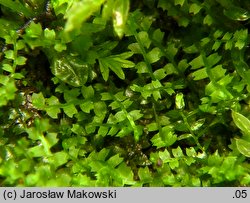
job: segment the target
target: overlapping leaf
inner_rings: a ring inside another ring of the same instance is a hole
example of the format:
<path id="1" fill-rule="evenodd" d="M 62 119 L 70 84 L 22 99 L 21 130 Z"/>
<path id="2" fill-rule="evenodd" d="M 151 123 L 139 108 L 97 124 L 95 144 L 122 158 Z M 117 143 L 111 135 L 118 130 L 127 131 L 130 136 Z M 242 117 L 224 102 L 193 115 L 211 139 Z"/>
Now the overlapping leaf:
<path id="1" fill-rule="evenodd" d="M 126 52 L 121 54 L 104 57 L 98 59 L 100 67 L 101 72 L 104 80 L 107 81 L 109 77 L 109 72 L 110 68 L 120 79 L 125 79 L 125 75 L 123 69 L 121 68 L 130 68 L 134 67 L 135 64 L 131 61 L 130 61 L 126 59 L 130 57 L 134 54 L 130 52 Z"/>

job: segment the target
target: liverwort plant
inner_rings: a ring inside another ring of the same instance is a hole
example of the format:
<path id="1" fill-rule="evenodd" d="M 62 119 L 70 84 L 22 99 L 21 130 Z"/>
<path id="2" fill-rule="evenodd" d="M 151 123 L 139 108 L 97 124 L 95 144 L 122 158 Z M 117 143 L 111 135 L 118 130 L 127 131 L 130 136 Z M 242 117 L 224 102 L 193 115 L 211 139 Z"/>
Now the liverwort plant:
<path id="1" fill-rule="evenodd" d="M 231 0 L 227 3 L 223 1 L 177 0 L 138 1 L 122 0 L 34 0 L 0 1 L 0 186 L 117 186 L 121 187 L 134 186 L 250 186 L 250 172 L 249 159 L 250 155 L 249 74 L 249 22 L 250 2 Z"/>

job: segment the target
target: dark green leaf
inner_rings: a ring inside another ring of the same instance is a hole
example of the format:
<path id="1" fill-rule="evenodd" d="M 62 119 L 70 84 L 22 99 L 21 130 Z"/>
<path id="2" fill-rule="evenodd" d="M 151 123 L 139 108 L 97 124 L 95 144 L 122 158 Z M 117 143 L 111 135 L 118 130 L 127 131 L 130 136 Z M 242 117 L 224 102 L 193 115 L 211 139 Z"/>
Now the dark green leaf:
<path id="1" fill-rule="evenodd" d="M 208 77 L 207 73 L 206 68 L 201 68 L 203 69 L 196 70 L 196 71 L 192 73 L 192 75 L 194 78 L 194 80 L 200 80 L 204 79 Z"/>
<path id="2" fill-rule="evenodd" d="M 106 162 L 113 168 L 117 167 L 121 162 L 122 164 L 123 158 L 120 157 L 119 154 L 117 154 L 115 155 L 110 158 L 108 158 L 110 159 Z"/>
<path id="3" fill-rule="evenodd" d="M 68 159 L 68 154 L 66 152 L 62 151 L 58 152 L 57 152 L 52 155 L 54 156 L 49 157 L 48 160 L 55 168 L 57 168 L 62 165 L 66 163 L 67 163 Z"/>
<path id="4" fill-rule="evenodd" d="M 250 15 L 248 11 L 242 8 L 231 5 L 230 4 L 229 8 L 225 9 L 224 11 L 224 15 L 233 20 L 241 21 L 245 21 L 249 19 L 250 17 Z"/>
<path id="5" fill-rule="evenodd" d="M 64 56 L 56 57 L 53 60 L 51 68 L 54 75 L 64 82 L 76 87 L 84 85 L 87 81 L 89 72 L 89 66 L 78 58 L 68 55 Z"/>
<path id="6" fill-rule="evenodd" d="M 18 1 L 13 2 L 12 0 L 0 0 L 0 4 L 16 12 L 17 13 L 22 13 L 25 17 L 29 18 L 33 16 L 31 15 L 33 15 L 31 10 L 28 9 L 22 4 Z"/>

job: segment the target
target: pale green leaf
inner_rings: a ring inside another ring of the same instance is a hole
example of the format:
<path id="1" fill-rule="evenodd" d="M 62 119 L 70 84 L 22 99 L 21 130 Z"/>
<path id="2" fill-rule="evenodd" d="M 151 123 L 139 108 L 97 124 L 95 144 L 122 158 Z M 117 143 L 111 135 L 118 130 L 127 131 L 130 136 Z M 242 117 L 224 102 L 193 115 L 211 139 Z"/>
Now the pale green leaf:
<path id="1" fill-rule="evenodd" d="M 153 136 L 153 138 L 151 138 L 151 143 L 152 141 L 154 147 L 155 146 L 158 148 L 172 146 L 170 145 L 174 144 L 177 139 L 177 136 L 173 133 L 172 128 L 173 127 L 168 126 L 164 126 L 166 127 L 163 127 L 161 132 L 156 134 L 156 135 Z"/>
<path id="2" fill-rule="evenodd" d="M 200 55 L 194 59 L 189 63 L 192 67 L 192 69 L 197 69 L 202 67 L 203 65 L 204 67 L 204 63 L 203 60 L 202 55 Z"/>
<path id="3" fill-rule="evenodd" d="M 15 59 L 14 55 L 14 51 L 12 50 L 8 50 L 3 53 L 5 53 L 5 57 L 8 59 L 10 59 L 14 60 Z"/>
<path id="4" fill-rule="evenodd" d="M 136 66 L 137 72 L 138 73 L 148 73 L 148 71 L 147 64 L 143 61 L 139 62 L 138 64 L 136 64 L 135 68 Z"/>
<path id="5" fill-rule="evenodd" d="M 202 7 L 199 5 L 195 3 L 194 3 L 192 4 L 191 4 L 189 9 L 189 13 L 193 13 L 195 16 L 198 12 L 199 14 L 199 10 L 200 11 Z"/>
<path id="6" fill-rule="evenodd" d="M 165 151 L 159 151 L 159 157 L 164 163 L 168 162 L 171 158 L 171 156 L 168 150 L 166 149 L 163 150 Z"/>
<path id="7" fill-rule="evenodd" d="M 83 96 L 85 97 L 83 98 L 89 99 L 93 97 L 94 95 L 94 90 L 92 86 L 82 86 L 82 87 L 81 91 Z"/>
<path id="8" fill-rule="evenodd" d="M 4 65 L 3 63 L 2 69 L 8 72 L 13 73 L 14 71 L 14 67 L 10 65 L 5 63 Z"/>
<path id="9" fill-rule="evenodd" d="M 127 118 L 125 113 L 122 111 L 117 112 L 115 115 L 116 120 L 117 118 L 117 122 L 121 122 L 125 120 Z"/>
<path id="10" fill-rule="evenodd" d="M 209 25 L 210 26 L 213 22 L 214 21 L 212 17 L 210 15 L 206 15 L 206 16 L 203 21 L 203 23 Z"/>
<path id="11" fill-rule="evenodd" d="M 44 35 L 45 39 L 52 41 L 55 40 L 56 34 L 54 30 L 51 30 L 47 28 L 44 30 Z"/>
<path id="12" fill-rule="evenodd" d="M 172 43 L 168 43 L 167 47 L 165 51 L 167 56 L 168 56 L 169 59 L 173 61 L 176 54 L 177 54 L 178 50 L 178 48 L 176 48 L 176 44 Z"/>
<path id="13" fill-rule="evenodd" d="M 166 71 L 165 72 L 164 68 L 160 68 L 162 69 L 157 69 L 157 70 L 153 72 L 155 73 L 153 73 L 155 77 L 157 80 L 161 80 L 167 76 Z"/>
<path id="14" fill-rule="evenodd" d="M 135 183 L 134 178 L 134 174 L 131 169 L 131 168 L 128 167 L 125 163 L 126 162 L 124 162 L 120 164 L 117 169 L 117 172 L 122 179 L 123 185 L 134 185 Z"/>
<path id="15" fill-rule="evenodd" d="M 241 114 L 237 112 L 233 111 L 232 112 L 232 117 L 235 124 L 245 135 L 249 136 L 250 139 L 250 120 Z"/>
<path id="16" fill-rule="evenodd" d="M 13 76 L 12 77 L 15 79 L 21 79 L 25 77 L 22 73 L 15 73 L 11 75 Z"/>
<path id="17" fill-rule="evenodd" d="M 250 142 L 242 139 L 236 139 L 236 144 L 237 148 L 240 152 L 242 154 L 247 157 L 250 157 Z"/>
<path id="18" fill-rule="evenodd" d="M 145 48 L 149 48 L 149 47 L 151 43 L 150 39 L 149 38 L 148 33 L 144 31 L 142 31 L 138 33 L 138 36 L 140 41 L 143 45 Z"/>
<path id="19" fill-rule="evenodd" d="M 46 139 L 47 141 L 49 146 L 51 147 L 54 146 L 57 142 L 58 144 L 59 139 L 57 137 L 57 133 L 49 133 L 46 135 Z"/>
<path id="20" fill-rule="evenodd" d="M 105 126 L 100 126 L 99 130 L 98 128 L 98 133 L 97 134 L 104 137 L 105 136 L 106 136 L 109 131 L 109 127 Z"/>
<path id="21" fill-rule="evenodd" d="M 16 65 L 21 65 L 19 66 L 24 65 L 26 64 L 26 62 L 27 58 L 26 58 L 22 56 L 18 56 L 16 59 Z"/>
<path id="22" fill-rule="evenodd" d="M 176 108 L 179 109 L 183 109 L 185 106 L 184 96 L 183 93 L 177 93 L 176 96 L 175 105 L 176 103 Z"/>
<path id="23" fill-rule="evenodd" d="M 154 48 L 149 52 L 147 54 L 147 59 L 148 59 L 150 63 L 154 63 L 160 60 L 161 56 L 163 55 L 160 49 L 156 47 Z"/>
<path id="24" fill-rule="evenodd" d="M 164 68 L 167 75 L 176 74 L 178 74 L 177 70 L 173 64 L 172 63 L 168 63 L 162 68 Z"/>
<path id="25" fill-rule="evenodd" d="M 179 158 L 184 156 L 181 148 L 179 146 L 175 149 L 172 149 L 173 156 L 177 158 Z"/>
<path id="26" fill-rule="evenodd" d="M 192 131 L 196 131 L 200 129 L 200 127 L 202 127 L 205 122 L 205 120 L 207 119 L 203 118 L 198 120 L 193 123 L 192 122 L 191 129 Z"/>
<path id="27" fill-rule="evenodd" d="M 185 1 L 186 0 L 174 0 L 176 6 L 177 5 L 183 6 L 183 5 Z"/>
<path id="28" fill-rule="evenodd" d="M 213 53 L 215 54 L 212 54 L 207 57 L 206 66 L 209 68 L 213 66 L 220 61 L 222 57 L 217 53 Z"/>
<path id="29" fill-rule="evenodd" d="M 178 65 L 178 69 L 182 72 L 183 72 L 189 67 L 189 63 L 188 65 L 187 59 L 183 59 L 179 61 Z"/>
<path id="30" fill-rule="evenodd" d="M 197 154 L 194 148 L 192 147 L 188 148 L 186 148 L 186 155 L 190 157 L 196 157 L 197 155 Z"/>
<path id="31" fill-rule="evenodd" d="M 28 37 L 33 38 L 38 38 L 42 36 L 43 32 L 43 30 L 41 24 L 39 23 L 36 24 L 36 23 L 32 21 L 28 27 L 25 31 Z"/>
<path id="32" fill-rule="evenodd" d="M 169 164 L 170 168 L 173 169 L 178 168 L 179 167 L 179 163 L 178 159 L 170 159 Z"/>
<path id="33" fill-rule="evenodd" d="M 121 158 L 119 154 L 117 154 L 115 155 L 108 159 L 110 160 L 107 161 L 107 165 L 108 164 L 113 168 L 117 167 L 121 162 L 122 164 L 123 158 Z"/>
<path id="34" fill-rule="evenodd" d="M 61 112 L 60 108 L 55 107 L 51 106 L 53 107 L 47 107 L 46 110 L 47 113 L 50 117 L 55 119 L 58 118 L 58 114 Z"/>
<path id="35" fill-rule="evenodd" d="M 76 108 L 73 104 L 69 104 L 71 105 L 65 105 L 63 108 L 64 112 L 68 117 L 72 118 L 74 114 L 76 114 L 78 112 Z"/>
<path id="36" fill-rule="evenodd" d="M 93 101 L 89 100 L 84 100 L 80 105 L 81 110 L 86 113 L 90 113 L 91 110 L 94 109 L 94 105 Z"/>
<path id="37" fill-rule="evenodd" d="M 124 32 L 124 30 L 126 22 L 128 15 L 130 5 L 130 1 L 128 0 L 116 0 L 115 3 L 115 5 L 113 7 L 113 23 L 114 29 L 117 35 L 121 38 L 123 36 Z"/>
<path id="38" fill-rule="evenodd" d="M 105 102 L 99 101 L 100 102 L 95 102 L 94 105 L 94 111 L 96 115 L 101 117 L 106 114 L 107 110 L 107 106 L 106 106 Z"/>
<path id="39" fill-rule="evenodd" d="M 143 114 L 139 113 L 142 111 L 140 110 L 133 110 L 129 112 L 129 114 L 133 119 L 134 121 L 137 120 L 143 116 Z"/>
<path id="40" fill-rule="evenodd" d="M 60 103 L 57 97 L 53 96 L 52 96 L 46 100 L 46 102 L 48 105 L 48 107 L 46 107 L 46 111 L 48 115 L 52 118 L 58 118 L 58 114 L 61 112 L 60 107 Z"/>
<path id="41" fill-rule="evenodd" d="M 192 75 L 194 78 L 194 80 L 200 80 L 204 79 L 208 77 L 207 73 L 206 68 L 201 68 L 203 69 L 196 70 L 196 71 L 192 73 Z"/>
<path id="42" fill-rule="evenodd" d="M 211 74 L 212 74 L 214 79 L 217 80 L 218 80 L 224 77 L 226 72 L 226 70 L 225 68 L 224 70 L 222 65 L 219 65 L 215 66 L 215 67 L 211 69 Z"/>
<path id="43" fill-rule="evenodd" d="M 248 29 L 240 29 L 242 30 L 238 30 L 234 33 L 234 37 L 236 41 L 235 46 L 236 47 L 240 49 L 240 50 L 244 47 L 247 42 L 248 38 Z"/>
<path id="44" fill-rule="evenodd" d="M 98 10 L 105 1 L 106 0 L 99 0 L 91 1 L 87 0 L 83 0 L 81 1 L 74 1 L 72 6 L 68 9 L 65 15 L 65 17 L 67 20 L 64 31 L 67 32 L 71 31 L 75 29 L 79 29 L 84 21 L 86 21 L 94 12 Z"/>
<path id="45" fill-rule="evenodd" d="M 129 43 L 128 49 L 132 51 L 133 53 L 137 54 L 141 54 L 142 52 L 142 51 L 139 44 L 137 43 L 131 43 L 130 45 Z"/>
<path id="46" fill-rule="evenodd" d="M 31 157 L 45 157 L 46 155 L 46 153 L 44 149 L 43 145 L 40 145 L 32 147 L 27 150 L 27 154 Z"/>

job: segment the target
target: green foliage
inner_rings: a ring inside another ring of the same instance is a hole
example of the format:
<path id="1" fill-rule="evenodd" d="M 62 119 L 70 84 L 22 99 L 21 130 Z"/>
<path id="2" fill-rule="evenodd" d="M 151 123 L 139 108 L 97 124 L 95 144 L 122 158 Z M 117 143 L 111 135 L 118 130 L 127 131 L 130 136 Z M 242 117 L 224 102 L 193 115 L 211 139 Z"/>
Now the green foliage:
<path id="1" fill-rule="evenodd" d="M 126 59 L 133 55 L 133 53 L 132 53 L 126 52 L 128 53 L 124 53 L 117 55 L 113 55 L 105 57 L 100 58 L 98 59 L 100 67 L 100 70 L 102 74 L 104 80 L 107 81 L 109 76 L 109 68 L 121 79 L 125 80 L 125 75 L 122 69 L 123 68 L 129 68 L 134 67 L 134 63 Z"/>
<path id="2" fill-rule="evenodd" d="M 249 33 L 250 5 L 248 1 L 231 1 L 212 0 L 208 1 L 188 0 L 131 1 L 127 0 L 80 0 L 22 1 L 0 0 L 0 44 L 1 48 L 0 59 L 0 186 L 172 186 L 250 186 L 250 168 L 249 164 L 250 150 L 250 102 Z"/>
<path id="3" fill-rule="evenodd" d="M 250 157 L 250 122 L 246 117 L 239 113 L 233 111 L 232 113 L 232 117 L 234 122 L 239 129 L 240 129 L 243 134 L 243 135 L 242 139 L 239 139 L 235 138 L 236 142 L 237 150 L 238 148 L 239 152 L 247 157 Z"/>

